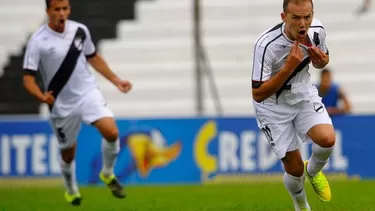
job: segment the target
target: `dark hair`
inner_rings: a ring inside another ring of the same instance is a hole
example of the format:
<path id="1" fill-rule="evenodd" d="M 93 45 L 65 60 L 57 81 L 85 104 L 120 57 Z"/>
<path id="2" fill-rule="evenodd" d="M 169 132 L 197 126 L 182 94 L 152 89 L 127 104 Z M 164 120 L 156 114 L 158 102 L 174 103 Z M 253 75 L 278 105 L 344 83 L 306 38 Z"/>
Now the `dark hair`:
<path id="1" fill-rule="evenodd" d="M 290 3 L 299 3 L 307 0 L 283 0 L 283 11 L 286 12 L 287 8 Z M 310 0 L 311 3 L 313 8 L 314 8 L 314 5 L 312 0 Z"/>
<path id="2" fill-rule="evenodd" d="M 323 74 L 331 73 L 331 70 L 329 68 L 325 68 L 321 70 L 321 76 L 325 75 Z"/>
<path id="3" fill-rule="evenodd" d="M 46 2 L 46 8 L 50 8 L 50 5 L 52 0 L 45 0 Z"/>
<path id="4" fill-rule="evenodd" d="M 47 9 L 50 8 L 51 2 L 53 0 L 45 0 L 46 2 L 46 7 Z"/>

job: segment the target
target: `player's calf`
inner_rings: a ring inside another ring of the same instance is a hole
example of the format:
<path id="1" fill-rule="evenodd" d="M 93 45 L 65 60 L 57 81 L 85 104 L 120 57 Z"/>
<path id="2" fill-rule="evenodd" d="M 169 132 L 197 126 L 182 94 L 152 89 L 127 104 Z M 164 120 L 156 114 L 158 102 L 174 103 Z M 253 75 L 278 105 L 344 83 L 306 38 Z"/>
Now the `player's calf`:
<path id="1" fill-rule="evenodd" d="M 61 159 L 60 163 L 61 171 L 64 179 L 65 189 L 66 187 L 65 198 L 69 204 L 70 203 L 75 206 L 81 205 L 80 204 L 82 199 L 78 189 L 77 182 L 76 184 L 75 164 L 74 160 L 75 154 L 75 150 L 76 146 L 75 144 L 71 147 L 66 149 L 62 149 L 61 152 Z"/>
<path id="2" fill-rule="evenodd" d="M 113 171 L 116 159 L 120 149 L 119 144 L 118 135 L 118 131 L 114 118 L 110 117 L 104 117 L 94 122 L 93 124 L 98 130 L 104 138 L 105 140 L 104 139 L 102 143 L 103 163 L 103 167 L 102 172 L 106 177 L 114 175 Z"/>
<path id="3" fill-rule="evenodd" d="M 103 160 L 103 166 L 99 176 L 102 181 L 108 186 L 114 196 L 118 198 L 125 198 L 125 194 L 123 188 L 114 173 L 114 167 L 116 159 L 120 149 L 119 145 L 119 141 L 113 142 L 105 141 L 104 140 L 102 144 Z"/>
<path id="4" fill-rule="evenodd" d="M 336 138 L 333 126 L 328 124 L 323 124 L 321 125 L 317 125 L 309 130 L 308 135 L 313 141 L 312 150 L 312 154 L 308 162 L 307 167 L 307 172 L 309 176 L 313 177 L 320 172 L 328 161 L 333 151 L 336 139 Z"/>
<path id="5" fill-rule="evenodd" d="M 333 151 L 336 139 L 334 129 L 331 124 L 321 124 L 313 127 L 309 130 L 308 135 L 313 141 L 312 150 L 312 154 L 309 160 L 305 162 L 305 167 L 306 173 L 311 184 L 319 199 L 322 201 L 326 202 L 331 200 L 331 190 L 328 181 L 322 171 L 322 170 L 328 161 Z"/>
<path id="6" fill-rule="evenodd" d="M 304 187 L 305 178 L 304 171 L 304 165 L 299 150 L 294 150 L 296 151 L 287 152 L 285 156 L 282 160 L 284 166 L 285 172 L 283 180 L 285 187 L 288 191 L 293 200 L 294 206 L 296 210 L 310 210 L 310 207 L 308 203 Z"/>
<path id="7" fill-rule="evenodd" d="M 125 196 L 123 188 L 114 173 L 114 167 L 116 159 L 120 149 L 118 137 L 118 130 L 115 121 L 112 117 L 105 117 L 98 120 L 93 124 L 100 132 L 105 139 L 102 143 L 103 167 L 101 171 L 99 176 L 103 183 L 105 183 L 109 188 L 114 196 L 118 198 L 124 198 Z"/>

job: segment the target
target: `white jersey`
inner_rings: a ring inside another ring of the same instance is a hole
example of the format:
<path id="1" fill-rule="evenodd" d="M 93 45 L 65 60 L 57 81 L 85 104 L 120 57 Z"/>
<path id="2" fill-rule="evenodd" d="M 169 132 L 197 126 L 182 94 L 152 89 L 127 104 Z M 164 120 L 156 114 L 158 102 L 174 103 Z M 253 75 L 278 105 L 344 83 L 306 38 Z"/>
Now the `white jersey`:
<path id="1" fill-rule="evenodd" d="M 25 55 L 23 67 L 27 74 L 31 74 L 35 75 L 36 71 L 40 71 L 45 87 L 48 91 L 52 91 L 55 97 L 55 101 L 54 105 L 50 107 L 52 117 L 64 117 L 70 115 L 73 109 L 78 106 L 81 98 L 89 91 L 97 87 L 94 77 L 88 68 L 87 60 L 86 59 L 96 54 L 96 50 L 91 38 L 90 32 L 86 26 L 80 23 L 68 20 L 66 24 L 64 33 L 55 32 L 46 24 L 40 27 L 32 36 L 28 43 Z"/>
<path id="2" fill-rule="evenodd" d="M 270 79 L 270 78 L 281 70 L 290 52 L 293 42 L 286 35 L 284 31 L 285 27 L 285 23 L 282 23 L 263 33 L 257 40 L 254 49 L 254 53 L 252 79 L 252 87 L 257 88 L 264 82 Z M 308 54 L 307 46 L 300 44 L 304 54 L 303 60 L 286 82 L 281 89 L 262 102 L 265 103 L 270 103 L 294 105 L 302 101 L 307 101 L 319 98 L 316 88 L 313 86 L 309 72 L 309 65 L 311 61 Z M 312 45 L 316 46 L 328 54 L 325 42 L 326 33 L 322 24 L 319 20 L 314 19 L 308 32 L 308 37 L 310 38 Z"/>

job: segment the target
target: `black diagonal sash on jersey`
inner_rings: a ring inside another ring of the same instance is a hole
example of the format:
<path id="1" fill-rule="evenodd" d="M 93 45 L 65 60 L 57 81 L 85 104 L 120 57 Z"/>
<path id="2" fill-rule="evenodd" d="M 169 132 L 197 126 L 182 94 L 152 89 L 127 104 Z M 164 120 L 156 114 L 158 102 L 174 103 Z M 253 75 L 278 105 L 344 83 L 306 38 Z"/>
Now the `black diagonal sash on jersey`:
<path id="1" fill-rule="evenodd" d="M 70 47 L 66 56 L 61 65 L 52 79 L 48 87 L 48 91 L 52 91 L 55 99 L 55 101 L 61 91 L 68 81 L 72 74 L 76 66 L 79 57 L 83 49 L 83 44 L 86 38 L 86 34 L 82 28 L 78 28 L 76 33 L 73 39 Z M 54 105 L 50 106 L 50 110 L 51 110 L 53 106 Z"/>
<path id="2" fill-rule="evenodd" d="M 284 90 L 290 90 L 292 86 L 293 85 L 288 84 L 290 81 L 292 79 L 307 66 L 310 62 L 310 57 L 308 57 L 302 61 L 293 72 L 287 79 L 283 85 L 276 93 L 276 98 L 278 98 Z"/>

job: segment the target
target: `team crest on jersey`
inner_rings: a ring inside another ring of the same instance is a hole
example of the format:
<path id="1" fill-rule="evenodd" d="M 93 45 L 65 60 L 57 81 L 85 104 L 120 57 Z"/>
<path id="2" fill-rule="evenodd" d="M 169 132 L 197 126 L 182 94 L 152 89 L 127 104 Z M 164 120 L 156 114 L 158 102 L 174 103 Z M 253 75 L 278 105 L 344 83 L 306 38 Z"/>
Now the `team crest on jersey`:
<path id="1" fill-rule="evenodd" d="M 80 51 L 83 49 L 83 41 L 82 37 L 76 37 L 74 41 L 74 44 L 76 48 Z"/>

